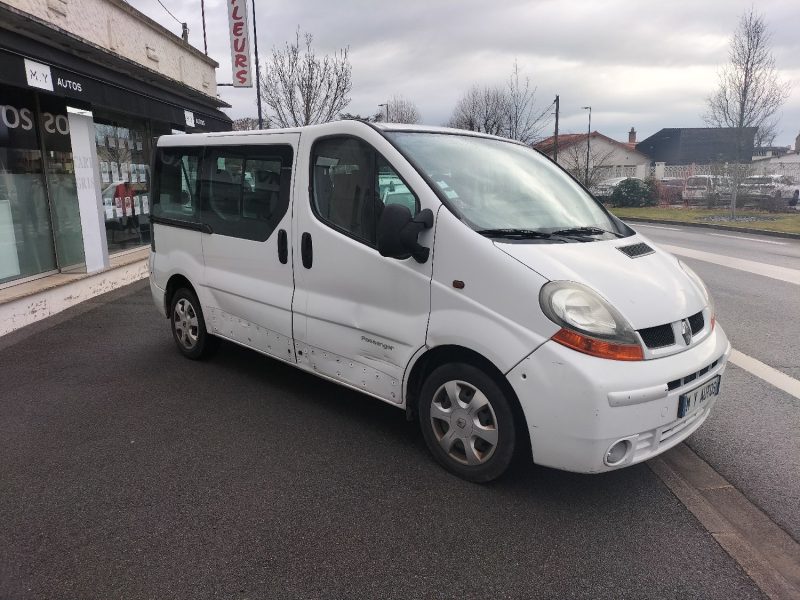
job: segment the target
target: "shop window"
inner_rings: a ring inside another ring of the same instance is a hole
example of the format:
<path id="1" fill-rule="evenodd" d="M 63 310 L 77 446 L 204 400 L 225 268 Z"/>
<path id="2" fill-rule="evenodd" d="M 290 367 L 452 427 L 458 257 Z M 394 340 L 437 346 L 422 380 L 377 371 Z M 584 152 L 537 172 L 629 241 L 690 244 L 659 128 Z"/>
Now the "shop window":
<path id="1" fill-rule="evenodd" d="M 80 214 L 69 124 L 65 103 L 59 99 L 47 97 L 40 97 L 40 133 L 45 154 L 44 163 L 50 201 L 51 214 L 57 259 L 61 270 L 73 270 L 77 267 L 82 269 L 85 260 L 84 255 L 83 235 Z"/>
<path id="2" fill-rule="evenodd" d="M 109 252 L 150 243 L 150 177 L 149 168 L 151 156 L 151 147 L 148 123 L 112 113 L 96 111 L 94 115 L 96 144 L 101 183 L 101 192 L 105 216 L 106 230 Z"/>
<path id="3" fill-rule="evenodd" d="M 38 122 L 33 95 L 7 88 L 0 88 L 0 284 L 14 280 L 33 276 L 57 269 L 44 174 L 43 157 L 37 139 Z"/>

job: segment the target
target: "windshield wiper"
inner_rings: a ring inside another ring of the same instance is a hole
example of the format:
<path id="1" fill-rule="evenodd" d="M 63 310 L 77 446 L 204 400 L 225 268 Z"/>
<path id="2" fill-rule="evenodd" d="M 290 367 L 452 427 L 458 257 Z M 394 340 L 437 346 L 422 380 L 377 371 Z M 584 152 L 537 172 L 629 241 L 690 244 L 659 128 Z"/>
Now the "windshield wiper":
<path id="1" fill-rule="evenodd" d="M 485 229 L 477 230 L 477 233 L 489 237 L 528 239 L 548 239 L 552 237 L 552 234 L 536 230 L 507 228 L 496 228 L 494 229 Z"/>
<path id="2" fill-rule="evenodd" d="M 594 235 L 609 234 L 619 238 L 619 237 L 623 237 L 623 234 L 596 227 L 576 227 L 572 228 L 567 228 L 551 232 L 551 235 L 560 235 L 564 236 L 579 235 Z"/>

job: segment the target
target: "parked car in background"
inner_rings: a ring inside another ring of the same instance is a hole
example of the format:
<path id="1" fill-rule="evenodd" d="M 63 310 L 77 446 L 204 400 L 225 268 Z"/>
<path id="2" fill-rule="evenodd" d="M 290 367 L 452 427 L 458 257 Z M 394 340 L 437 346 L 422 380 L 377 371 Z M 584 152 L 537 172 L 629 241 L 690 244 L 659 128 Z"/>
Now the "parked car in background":
<path id="1" fill-rule="evenodd" d="M 730 197 L 731 191 L 730 179 L 724 177 L 712 175 L 698 175 L 687 178 L 682 194 L 683 203 L 700 203 L 711 204 L 722 199 L 724 197 Z"/>
<path id="2" fill-rule="evenodd" d="M 800 184 L 790 176 L 784 175 L 763 175 L 759 176 L 752 176 L 745 178 L 740 187 L 739 195 L 757 199 L 776 198 L 784 199 L 788 201 L 792 198 L 796 191 L 800 190 Z"/>
<path id="3" fill-rule="evenodd" d="M 614 178 L 606 179 L 595 185 L 590 188 L 590 192 L 596 197 L 603 199 L 604 198 L 609 198 L 613 193 L 615 188 L 623 181 L 630 179 L 635 179 L 639 181 L 643 181 L 639 178 L 633 177 L 616 177 Z"/>
<path id="4" fill-rule="evenodd" d="M 660 204 L 679 204 L 682 200 L 682 194 L 686 183 L 684 179 L 675 177 L 666 177 L 658 180 L 658 199 Z"/>

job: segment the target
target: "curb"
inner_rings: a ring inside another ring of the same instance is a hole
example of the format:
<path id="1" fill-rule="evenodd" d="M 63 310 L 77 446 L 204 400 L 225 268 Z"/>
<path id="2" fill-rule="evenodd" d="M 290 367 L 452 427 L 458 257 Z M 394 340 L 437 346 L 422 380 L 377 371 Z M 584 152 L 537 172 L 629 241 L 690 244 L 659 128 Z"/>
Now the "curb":
<path id="1" fill-rule="evenodd" d="M 800 240 L 800 233 L 780 232 L 744 227 L 739 227 L 709 223 L 710 224 L 668 220 L 666 219 L 652 219 L 637 217 L 627 217 L 629 218 L 616 217 L 625 222 L 655 223 L 660 224 L 701 228 L 705 228 L 744 233 L 746 233 Z"/>
<path id="2" fill-rule="evenodd" d="M 800 595 L 800 544 L 742 494 L 685 444 L 680 444 L 667 452 L 648 461 L 647 465 L 752 580 L 770 600 L 796 600 Z"/>
<path id="3" fill-rule="evenodd" d="M 148 260 L 144 258 L 125 265 L 108 269 L 59 286 L 52 287 L 41 292 L 23 296 L 0 305 L 0 337 L 31 324 L 56 314 L 87 300 L 147 278 L 149 274 Z"/>

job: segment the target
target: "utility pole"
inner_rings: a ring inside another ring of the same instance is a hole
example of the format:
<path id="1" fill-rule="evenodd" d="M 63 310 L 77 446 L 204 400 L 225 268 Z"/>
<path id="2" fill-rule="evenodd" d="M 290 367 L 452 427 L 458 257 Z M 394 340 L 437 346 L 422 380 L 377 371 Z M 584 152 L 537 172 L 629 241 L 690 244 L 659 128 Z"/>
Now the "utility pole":
<path id="1" fill-rule="evenodd" d="M 588 109 L 589 113 L 588 122 L 587 147 L 586 158 L 585 181 L 585 187 L 589 188 L 589 171 L 590 149 L 591 125 L 591 113 L 592 109 L 591 106 L 585 106 L 581 109 Z"/>
<path id="2" fill-rule="evenodd" d="M 260 73 L 259 60 L 257 36 L 257 22 L 255 4 L 255 0 L 252 0 L 253 25 L 254 35 L 254 44 L 255 58 L 256 76 L 257 108 L 258 123 L 259 129 L 263 129 L 262 107 L 260 83 Z"/>
<path id="3" fill-rule="evenodd" d="M 204 0 L 201 0 L 201 14 L 203 30 L 204 50 L 205 55 L 208 56 L 207 43 L 206 24 L 205 15 Z"/>
<path id="4" fill-rule="evenodd" d="M 555 100 L 555 129 L 554 134 L 553 157 L 553 161 L 557 163 L 558 155 L 558 146 L 559 124 L 559 95 L 556 95 Z"/>

